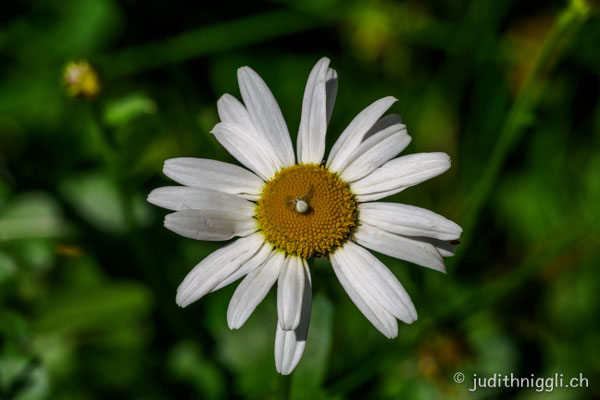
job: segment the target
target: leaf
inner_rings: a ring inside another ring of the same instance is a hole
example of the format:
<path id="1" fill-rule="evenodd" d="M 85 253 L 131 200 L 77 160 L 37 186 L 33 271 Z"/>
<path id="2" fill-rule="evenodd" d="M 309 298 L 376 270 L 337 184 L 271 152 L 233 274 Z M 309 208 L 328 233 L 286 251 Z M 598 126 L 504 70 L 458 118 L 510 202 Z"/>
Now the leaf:
<path id="1" fill-rule="evenodd" d="M 125 211 L 123 205 L 123 200 L 115 183 L 105 175 L 99 172 L 90 172 L 69 177 L 64 180 L 60 186 L 60 191 L 66 199 L 85 220 L 96 228 L 111 233 L 121 233 L 125 231 L 126 227 Z"/>
<path id="2" fill-rule="evenodd" d="M 15 275 L 17 269 L 15 261 L 6 253 L 0 250 L 0 289 L 5 282 L 12 282 Z"/>
<path id="3" fill-rule="evenodd" d="M 104 110 L 104 119 L 107 124 L 118 127 L 126 124 L 130 121 L 140 116 L 150 114 L 156 112 L 156 103 L 146 95 L 139 93 L 135 93 L 110 101 L 106 106 Z"/>
<path id="4" fill-rule="evenodd" d="M 327 394 L 321 387 L 325 377 L 328 367 L 328 359 L 331 348 L 333 324 L 333 307 L 329 299 L 320 295 L 315 295 L 313 299 L 310 325 L 305 352 L 298 366 L 292 375 L 291 399 L 324 398 L 328 398 Z"/>
<path id="5" fill-rule="evenodd" d="M 73 333 L 88 330 L 93 330 L 105 328 L 111 329 L 116 322 L 145 315 L 149 312 L 151 301 L 151 295 L 146 287 L 136 283 L 120 282 L 104 286 L 82 290 L 74 289 L 57 297 L 49 298 L 41 309 L 38 317 L 34 324 L 35 329 L 42 332 L 54 332 Z"/>
<path id="6" fill-rule="evenodd" d="M 48 375 L 48 371 L 41 365 L 33 368 L 28 377 L 27 384 L 14 398 L 14 400 L 40 400 L 47 399 L 50 389 L 50 378 Z"/>
<path id="7" fill-rule="evenodd" d="M 30 192 L 22 195 L 13 199 L 11 203 L 0 213 L 0 240 L 7 240 L 56 237 L 64 234 L 66 227 L 61 215 L 61 211 L 58 205 L 53 198 L 46 194 L 41 192 Z"/>
<path id="8" fill-rule="evenodd" d="M 195 343 L 189 342 L 180 342 L 171 351 L 167 363 L 169 369 L 176 379 L 187 383 L 198 391 L 198 397 L 205 399 L 215 399 L 222 398 L 225 391 L 225 381 L 222 373 L 217 366 L 203 356 L 201 351 Z"/>
<path id="9" fill-rule="evenodd" d="M 274 392 L 282 378 L 275 370 L 274 355 L 274 347 L 276 316 L 276 306 L 272 293 L 259 305 L 248 320 L 240 329 L 224 332 L 218 339 L 219 357 L 235 374 L 235 389 L 242 398 L 249 398 L 264 397 L 267 393 Z M 221 325 L 226 327 L 225 309 L 218 307 L 221 311 Z"/>

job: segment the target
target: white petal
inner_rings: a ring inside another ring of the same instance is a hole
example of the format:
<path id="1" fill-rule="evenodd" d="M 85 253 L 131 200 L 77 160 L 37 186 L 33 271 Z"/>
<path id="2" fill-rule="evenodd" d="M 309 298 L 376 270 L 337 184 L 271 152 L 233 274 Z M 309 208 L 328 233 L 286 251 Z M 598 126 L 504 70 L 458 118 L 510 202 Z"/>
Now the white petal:
<path id="1" fill-rule="evenodd" d="M 263 180 L 267 180 L 271 178 L 280 167 L 272 160 L 270 149 L 259 141 L 245 130 L 242 126 L 227 122 L 221 122 L 216 125 L 211 132 L 220 143 L 226 148 L 228 152 L 240 162 L 260 176 Z"/>
<path id="2" fill-rule="evenodd" d="M 280 321 L 277 323 L 275 345 L 275 356 L 276 370 L 283 375 L 287 375 L 294 370 L 301 358 L 305 347 L 308 331 L 310 319 L 312 298 L 312 289 L 310 276 L 306 262 L 303 259 L 304 269 L 306 273 L 304 289 L 304 293 L 302 297 L 302 310 L 299 324 L 295 330 L 283 330 Z"/>
<path id="3" fill-rule="evenodd" d="M 217 102 L 217 108 L 220 120 L 223 122 L 227 122 L 239 125 L 247 129 L 251 135 L 258 136 L 259 134 L 245 106 L 240 101 L 230 94 L 224 94 Z"/>
<path id="4" fill-rule="evenodd" d="M 400 157 L 389 161 L 365 177 L 350 184 L 351 189 L 359 202 L 364 202 L 376 200 L 399 192 L 411 186 L 418 184 L 441 174 L 450 168 L 450 159 L 448 155 L 444 153 L 419 153 Z"/>
<path id="5" fill-rule="evenodd" d="M 270 258 L 260 267 L 249 273 L 238 286 L 229 304 L 227 315 L 228 324 L 231 329 L 237 329 L 242 326 L 257 306 L 264 298 L 279 276 L 281 269 L 287 267 L 287 261 L 282 252 L 273 252 Z"/>
<path id="6" fill-rule="evenodd" d="M 393 126 L 399 125 L 403 125 L 402 117 L 399 114 L 393 113 L 384 116 L 377 121 L 373 126 L 365 135 L 363 138 L 363 142 L 372 136 L 376 134 Z"/>
<path id="7" fill-rule="evenodd" d="M 296 256 L 289 256 L 290 260 L 286 267 L 282 269 L 278 281 L 277 300 L 278 316 L 279 324 L 283 330 L 294 330 L 298 325 L 300 320 L 305 282 L 306 272 L 302 260 Z"/>
<path id="8" fill-rule="evenodd" d="M 435 247 L 442 257 L 450 257 L 454 256 L 457 248 L 457 244 L 454 244 L 444 240 L 440 240 L 426 237 L 414 238 L 427 243 L 431 243 Z"/>
<path id="9" fill-rule="evenodd" d="M 336 99 L 338 88 L 338 76 L 336 70 L 329 68 L 326 79 L 326 91 L 327 99 L 326 103 L 327 123 L 328 124 L 331 118 Z"/>
<path id="10" fill-rule="evenodd" d="M 212 289 L 212 291 L 216 291 L 245 276 L 249 273 L 262 266 L 267 259 L 271 254 L 273 247 L 272 245 L 265 241 L 261 248 L 251 258 L 241 265 L 226 278 Z"/>
<path id="11" fill-rule="evenodd" d="M 165 227 L 185 237 L 198 240 L 219 241 L 228 240 L 235 236 L 246 236 L 258 230 L 255 218 L 246 217 L 238 213 L 216 210 L 183 210 L 167 215 L 164 222 Z"/>
<path id="12" fill-rule="evenodd" d="M 395 317 L 407 323 L 413 323 L 417 318 L 417 313 L 410 297 L 399 281 L 386 266 L 367 250 L 349 241 L 338 251 L 336 256 L 347 276 L 352 277 L 354 282 L 359 282 L 365 291 L 369 292 L 376 301 Z"/>
<path id="13" fill-rule="evenodd" d="M 328 158 L 327 165 L 330 170 L 334 172 L 340 172 L 340 169 L 346 160 L 361 143 L 365 135 L 373 126 L 378 120 L 396 100 L 394 97 L 386 97 L 375 102 L 358 114 L 340 136 L 332 148 Z"/>
<path id="14" fill-rule="evenodd" d="M 190 209 L 201 210 L 214 210 L 225 211 L 239 214 L 246 217 L 251 217 L 255 215 L 255 204 L 236 195 L 208 189 L 201 189 L 184 186 L 172 186 L 154 189 L 149 195 L 147 201 L 155 205 L 168 209 L 177 211 Z"/>
<path id="15" fill-rule="evenodd" d="M 327 58 L 321 58 L 313 68 L 308 78 L 303 98 L 302 111 L 297 140 L 297 155 L 299 163 L 313 163 L 318 164 L 322 161 L 325 151 L 325 138 L 327 126 L 327 106 L 326 81 L 330 60 Z"/>
<path id="16" fill-rule="evenodd" d="M 264 181 L 248 170 L 232 164 L 214 160 L 195 158 L 173 158 L 165 161 L 163 170 L 164 174 L 176 182 L 187 186 L 205 189 L 211 189 L 229 193 L 254 196 L 257 197 L 261 193 L 264 183 Z"/>
<path id="17" fill-rule="evenodd" d="M 445 268 L 443 260 L 440 254 L 432 244 L 404 236 L 391 233 L 363 223 L 357 230 L 354 236 L 358 243 L 370 249 L 389 256 L 404 260 L 445 273 Z"/>
<path id="18" fill-rule="evenodd" d="M 429 237 L 442 240 L 454 240 L 459 238 L 462 231 L 460 226 L 445 217 L 423 208 L 397 203 L 375 202 L 359 204 L 359 217 L 360 221 L 386 231 L 402 235 Z"/>
<path id="19" fill-rule="evenodd" d="M 372 135 L 365 140 L 360 145 L 347 160 L 347 166 L 343 167 L 343 171 L 340 175 L 343 180 L 347 182 L 352 182 L 364 177 L 391 159 L 397 156 L 410 143 L 411 138 L 407 133 L 405 125 L 401 124 L 395 124 Z"/>
<path id="20" fill-rule="evenodd" d="M 382 333 L 388 338 L 393 338 L 397 336 L 398 330 L 397 322 L 393 315 L 388 311 L 374 298 L 374 294 L 365 289 L 361 282 L 356 280 L 353 275 L 349 273 L 345 267 L 346 259 L 339 254 L 341 249 L 339 249 L 329 257 L 330 258 L 335 274 L 349 296 L 366 318 Z"/>
<path id="21" fill-rule="evenodd" d="M 224 94 L 217 103 L 219 115 L 222 121 L 233 124 L 241 128 L 241 129 L 256 146 L 260 147 L 264 155 L 268 157 L 277 170 L 281 169 L 284 165 L 278 153 L 277 145 L 272 140 L 262 129 L 257 128 L 245 106 L 239 100 L 228 94 Z"/>
<path id="22" fill-rule="evenodd" d="M 247 109 L 256 129 L 263 132 L 275 148 L 276 152 L 280 159 L 283 166 L 289 166 L 295 163 L 294 153 L 288 129 L 278 105 L 270 90 L 260 76 L 249 67 L 243 67 L 238 70 L 238 80 L 242 97 Z"/>
<path id="23" fill-rule="evenodd" d="M 212 253 L 204 259 L 189 272 L 177 290 L 176 303 L 183 307 L 192 303 L 211 291 L 217 285 L 254 255 L 264 242 L 264 235 L 257 233 L 252 235 L 239 239 L 219 249 Z"/>
<path id="24" fill-rule="evenodd" d="M 283 375 L 289 375 L 295 368 L 299 362 L 305 349 L 306 339 L 299 339 L 298 336 L 294 330 L 289 331 L 283 330 L 277 323 L 275 342 L 275 360 L 277 372 Z"/>

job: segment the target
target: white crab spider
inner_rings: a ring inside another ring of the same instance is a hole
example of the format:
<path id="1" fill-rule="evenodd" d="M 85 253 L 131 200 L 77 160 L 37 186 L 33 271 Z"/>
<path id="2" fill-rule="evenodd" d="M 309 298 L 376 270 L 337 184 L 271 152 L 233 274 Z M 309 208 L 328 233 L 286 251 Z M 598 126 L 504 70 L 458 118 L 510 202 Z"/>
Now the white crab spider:
<path id="1" fill-rule="evenodd" d="M 309 211 L 310 207 L 306 201 L 309 196 L 312 192 L 313 188 L 312 189 L 312 185 L 307 192 L 297 197 L 293 198 L 289 197 L 286 199 L 286 203 L 289 209 L 294 210 L 299 213 L 303 214 Z"/>

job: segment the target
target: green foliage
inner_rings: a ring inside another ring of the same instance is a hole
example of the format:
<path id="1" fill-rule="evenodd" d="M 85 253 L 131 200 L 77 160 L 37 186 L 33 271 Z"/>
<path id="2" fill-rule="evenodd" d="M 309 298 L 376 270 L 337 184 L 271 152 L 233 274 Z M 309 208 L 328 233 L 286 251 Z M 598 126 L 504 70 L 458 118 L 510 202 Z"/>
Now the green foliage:
<path id="1" fill-rule="evenodd" d="M 469 374 L 513 373 L 518 376 L 586 376 L 589 388 L 556 390 L 545 398 L 569 399 L 598 398 L 600 338 L 600 97 L 600 22 L 596 3 L 576 0 L 547 3 L 359 0 L 253 2 L 238 8 L 225 1 L 217 4 L 99 0 L 4 3 L 0 23 L 0 399 L 192 398 L 391 399 L 401 398 L 466 399 L 539 398 L 535 389 L 489 388 L 470 393 Z M 392 111 L 401 113 L 413 140 L 407 152 L 444 151 L 452 156 L 452 169 L 441 177 L 395 196 L 391 200 L 428 208 L 458 222 L 465 230 L 456 256 L 447 262 L 447 276 L 381 256 L 413 298 L 420 320 L 400 327 L 398 339 L 386 340 L 366 321 L 341 288 L 326 259 L 311 263 L 314 294 L 310 329 L 304 357 L 291 377 L 276 374 L 273 353 L 276 318 L 275 296 L 271 292 L 240 331 L 227 329 L 226 312 L 234 287 L 223 288 L 184 310 L 175 305 L 175 290 L 189 269 L 221 244 L 195 242 L 172 234 L 161 226 L 165 211 L 146 204 L 146 195 L 155 187 L 172 184 L 160 172 L 166 158 L 192 156 L 236 163 L 209 133 L 218 119 L 215 102 L 224 92 L 238 96 L 236 69 L 247 64 L 259 72 L 274 91 L 293 137 L 297 132 L 304 85 L 311 67 L 321 56 L 329 56 L 339 75 L 339 91 L 327 138 L 329 147 L 354 116 L 374 100 L 390 94 L 399 99 Z M 74 98 L 64 85 L 64 67 L 77 60 L 88 60 L 97 75 L 100 93 Z M 464 385 L 452 381 L 457 370 L 468 376 Z"/>

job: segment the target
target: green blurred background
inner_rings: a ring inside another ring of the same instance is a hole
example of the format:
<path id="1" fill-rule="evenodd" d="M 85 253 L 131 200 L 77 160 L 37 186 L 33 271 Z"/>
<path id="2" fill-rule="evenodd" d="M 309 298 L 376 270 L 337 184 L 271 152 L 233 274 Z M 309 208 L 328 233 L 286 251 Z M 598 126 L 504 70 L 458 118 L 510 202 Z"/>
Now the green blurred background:
<path id="1" fill-rule="evenodd" d="M 597 4 L 574 1 L 390 1 L 327 0 L 218 3 L 126 0 L 4 1 L 0 15 L 0 399 L 168 399 L 177 396 L 207 399 L 237 398 L 508 399 L 569 399 L 600 398 L 600 99 L 600 24 Z M 175 305 L 175 290 L 190 268 L 222 244 L 184 239 L 161 227 L 165 212 L 144 202 L 152 188 L 172 184 L 160 172 L 165 158 L 191 156 L 235 162 L 208 132 L 218 120 L 215 102 L 225 91 L 238 96 L 236 68 L 248 64 L 263 76 L 278 100 L 294 138 L 297 131 L 304 85 L 312 65 L 322 56 L 330 57 L 339 74 L 339 92 L 328 135 L 329 146 L 352 118 L 372 101 L 390 94 L 400 99 L 391 111 L 401 113 L 413 140 L 406 152 L 446 151 L 453 159 L 452 169 L 440 177 L 395 196 L 391 199 L 428 208 L 457 222 L 465 229 L 457 255 L 447 261 L 447 276 L 380 255 L 409 291 L 420 314 L 417 323 L 401 326 L 396 340 L 387 340 L 373 328 L 346 296 L 327 262 L 318 259 L 312 266 L 315 304 L 304 360 L 289 378 L 275 373 L 273 353 L 276 318 L 275 296 L 272 292 L 240 331 L 227 329 L 226 307 L 236 285 L 229 286 L 183 310 Z M 483 389 L 470 393 L 470 377 L 512 372 L 518 376 L 586 376 L 588 389 L 561 389 L 541 394 L 532 389 Z M 86 58 L 99 74 L 101 89 L 95 97 L 71 96 L 62 78 L 66 64 Z M 466 382 L 458 385 L 451 379 L 457 370 L 466 374 Z"/>

